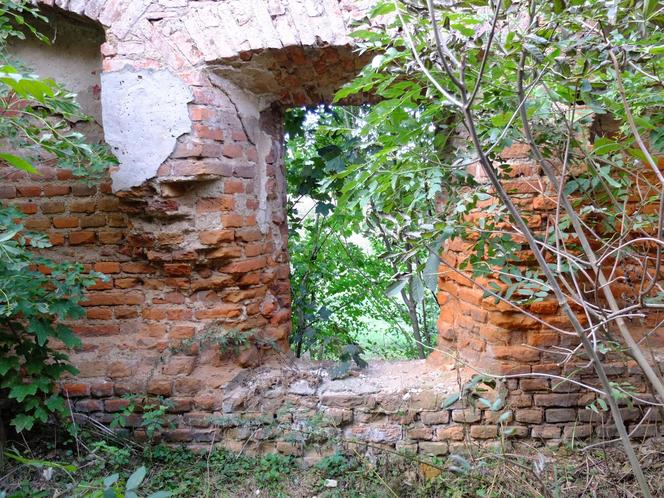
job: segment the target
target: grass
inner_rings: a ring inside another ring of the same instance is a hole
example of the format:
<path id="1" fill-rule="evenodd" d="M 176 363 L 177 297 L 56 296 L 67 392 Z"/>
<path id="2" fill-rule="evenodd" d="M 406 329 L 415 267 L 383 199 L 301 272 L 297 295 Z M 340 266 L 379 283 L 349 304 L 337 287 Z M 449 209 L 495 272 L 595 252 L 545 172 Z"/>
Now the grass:
<path id="1" fill-rule="evenodd" d="M 440 459 L 430 459 L 369 448 L 367 452 L 332 453 L 306 469 L 301 459 L 277 454 L 253 456 L 212 446 L 197 450 L 163 445 L 141 446 L 118 439 L 112 441 L 84 435 L 77 440 L 54 448 L 43 444 L 44 438 L 15 445 L 20 454 L 34 460 L 10 461 L 0 475 L 0 495 L 13 498 L 82 497 L 105 497 L 103 481 L 117 474 L 117 488 L 123 489 L 132 474 L 143 466 L 147 472 L 138 489 L 138 497 L 164 490 L 174 497 L 295 497 L 343 498 L 400 497 L 508 497 L 638 496 L 623 454 L 618 448 L 581 453 L 565 449 L 556 451 L 538 450 L 522 455 L 504 453 L 468 446 L 468 453 Z M 663 461 L 664 441 L 654 440 L 640 447 L 640 455 L 656 495 L 664 489 Z M 123 497 L 121 493 L 107 496 Z"/>

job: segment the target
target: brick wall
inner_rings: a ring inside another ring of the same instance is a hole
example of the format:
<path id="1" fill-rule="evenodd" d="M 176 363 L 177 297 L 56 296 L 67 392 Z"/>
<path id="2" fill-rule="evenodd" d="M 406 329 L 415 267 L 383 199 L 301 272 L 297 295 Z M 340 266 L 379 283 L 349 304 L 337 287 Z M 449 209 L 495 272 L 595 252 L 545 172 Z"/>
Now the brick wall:
<path id="1" fill-rule="evenodd" d="M 438 322 L 439 346 L 459 352 L 461 358 L 493 373 L 523 373 L 538 371 L 550 364 L 563 361 L 565 357 L 557 347 L 574 349 L 579 343 L 576 334 L 553 295 L 525 306 L 525 313 L 507 303 L 485 295 L 484 289 L 492 290 L 491 284 L 505 290 L 506 286 L 494 272 L 490 276 L 473 279 L 469 269 L 460 270 L 462 263 L 471 253 L 476 240 L 472 236 L 466 241 L 455 239 L 446 244 L 441 257 L 443 261 L 439 269 L 439 287 L 438 302 L 442 306 Z M 539 167 L 533 160 L 528 145 L 515 144 L 502 152 L 502 158 L 511 170 L 504 184 L 530 227 L 542 238 L 556 221 L 557 195 Z M 635 302 L 642 269 L 626 260 L 615 266 L 615 259 L 608 258 L 605 265 L 606 274 L 611 276 L 611 290 L 622 305 Z M 634 192 L 625 205 L 626 212 L 652 213 L 658 206 L 651 200 L 658 197 L 654 175 L 649 169 L 644 167 L 633 180 Z M 664 316 L 660 310 L 652 309 L 643 311 L 643 316 L 625 319 L 634 338 L 641 339 L 649 333 L 642 345 L 647 348 L 660 348 L 664 346 L 664 332 L 658 328 Z M 506 225 L 505 229 L 513 234 L 514 240 L 521 240 L 521 250 L 517 252 L 521 272 L 537 266 L 524 238 L 514 234 L 512 227 Z M 491 199 L 479 203 L 478 210 L 469 216 L 472 221 L 486 215 L 486 209 L 498 201 Z M 583 327 L 588 325 L 588 318 L 581 307 L 572 302 L 571 305 Z M 601 306 L 607 304 L 586 286 L 586 297 Z M 654 249 L 641 244 L 632 247 L 655 259 Z M 478 166 L 471 166 L 472 172 L 481 182 L 482 176 Z M 432 362 L 444 361 L 445 355 L 434 353 Z M 600 231 L 602 226 L 586 218 L 589 225 Z M 556 258 L 549 252 L 544 256 L 552 263 Z M 642 232 L 634 231 L 630 236 L 641 236 Z"/>
<path id="2" fill-rule="evenodd" d="M 365 381 L 336 385 L 306 366 L 251 371 L 244 368 L 291 361 L 286 354 L 290 320 L 290 294 L 283 161 L 283 107 L 324 101 L 363 64 L 348 44 L 344 22 L 349 12 L 333 2 L 306 14 L 286 1 L 269 3 L 267 15 L 242 16 L 244 2 L 175 2 L 165 6 L 157 2 L 60 1 L 55 4 L 101 24 L 105 33 L 100 62 L 104 73 L 141 80 L 166 72 L 185 86 L 190 100 L 172 105 L 185 105 L 188 131 L 173 136 L 173 149 L 154 171 L 144 171 L 125 160 L 99 185 L 88 186 L 43 162 L 38 176 L 0 168 L 2 201 L 16 204 L 28 215 L 27 227 L 47 232 L 55 247 L 46 253 L 51 257 L 73 259 L 109 276 L 90 290 L 86 301 L 87 319 L 72 324 L 84 345 L 70 356 L 81 372 L 76 379 L 63 379 L 63 392 L 73 400 L 76 411 L 106 423 L 127 404 L 126 393 L 169 398 L 169 416 L 177 428 L 163 431 L 166 440 L 192 442 L 222 441 L 231 445 L 303 453 L 302 433 L 319 414 L 330 436 L 442 455 L 465 437 L 479 441 L 493 438 L 508 424 L 515 427 L 512 437 L 551 440 L 590 434 L 588 411 L 583 408 L 593 398 L 571 386 L 553 388 L 544 378 L 507 381 L 509 419 L 497 425 L 497 414 L 485 410 L 471 411 L 461 402 L 443 410 L 441 401 L 454 390 L 455 373 L 436 371 L 436 355 L 423 370 L 434 375 L 427 384 L 416 378 L 367 391 Z M 439 301 L 443 307 L 439 324 L 441 342 L 458 349 L 466 357 L 503 373 L 563 373 L 552 359 L 529 347 L 563 344 L 534 321 L 485 299 L 467 280 L 442 268 Z M 519 203 L 528 210 L 531 226 L 546 226 L 552 204 L 539 171 L 532 165 L 523 146 L 504 152 L 513 165 Z M 100 109 L 107 137 L 133 129 L 106 93 L 111 108 Z M 530 311 L 564 327 L 554 302 L 532 304 Z M 444 259 L 455 268 L 469 249 L 456 240 L 446 247 Z M 236 347 L 219 347 L 214 336 L 245 333 L 248 341 Z M 630 365 L 616 365 L 612 374 L 645 389 Z M 123 144 L 149 160 L 151 141 L 126 139 Z M 236 30 L 224 30 L 210 21 L 227 16 L 230 7 Z M 240 34 L 255 28 L 264 35 L 255 46 Z M 117 190 L 117 176 L 139 178 L 132 186 Z M 140 413 L 130 419 L 140 438 Z M 88 89 L 93 103 L 99 103 L 99 88 Z M 169 115 L 160 108 L 154 118 L 168 122 Z M 418 368 L 412 363 L 402 367 L 406 377 Z M 295 20 L 298 36 L 286 27 Z M 286 435 L 301 435 L 294 446 Z M 146 106 L 141 113 L 157 111 Z"/>

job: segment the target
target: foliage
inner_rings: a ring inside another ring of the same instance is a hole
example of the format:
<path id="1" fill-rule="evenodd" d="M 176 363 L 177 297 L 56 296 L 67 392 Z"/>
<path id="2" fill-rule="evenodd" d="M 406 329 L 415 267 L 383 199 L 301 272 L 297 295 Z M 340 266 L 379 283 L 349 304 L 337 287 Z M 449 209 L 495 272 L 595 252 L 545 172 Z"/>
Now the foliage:
<path id="1" fill-rule="evenodd" d="M 138 427 L 144 429 L 149 441 L 153 441 L 155 436 L 160 433 L 164 428 L 174 425 L 166 420 L 166 416 L 168 409 L 173 407 L 173 401 L 159 397 L 153 399 L 131 394 L 124 396 L 129 402 L 123 410 L 115 414 L 110 424 L 110 429 L 122 428 L 126 427 L 130 417 L 140 411 L 140 420 Z"/>
<path id="2" fill-rule="evenodd" d="M 0 207 L 0 387 L 13 402 L 14 415 L 11 422 L 17 431 L 29 430 L 37 422 L 45 422 L 51 413 L 62 414 L 67 412 L 63 397 L 53 393 L 53 386 L 64 373 L 76 374 L 76 370 L 68 363 L 66 354 L 53 348 L 54 342 L 69 348 L 79 346 L 79 340 L 62 321 L 83 317 L 84 311 L 78 303 L 82 299 L 84 289 L 104 276 L 94 272 L 85 273 L 82 264 L 56 262 L 40 256 L 39 250 L 50 247 L 49 239 L 45 235 L 26 231 L 20 221 L 23 216 L 12 207 Z M 0 158 L 10 166 L 34 174 L 39 174 L 32 161 L 48 162 L 72 170 L 75 175 L 91 179 L 101 174 L 113 160 L 104 147 L 87 144 L 83 135 L 72 130 L 70 123 L 82 117 L 74 96 L 51 80 L 44 80 L 6 63 L 0 69 L 0 133 L 3 149 Z M 4 2 L 0 11 L 0 59 L 8 61 L 7 43 L 10 38 L 23 38 L 26 31 L 44 39 L 26 19 L 44 20 L 36 10 L 23 2 Z"/>
<path id="3" fill-rule="evenodd" d="M 328 498 L 342 497 L 397 496 L 412 498 L 502 496 L 581 496 L 590 492 L 600 496 L 634 496 L 634 484 L 624 474 L 624 457 L 611 448 L 591 450 L 580 455 L 543 448 L 530 455 L 518 456 L 468 445 L 462 453 L 439 458 L 377 451 L 371 461 L 358 453 L 336 453 L 324 457 L 311 467 L 303 470 L 292 458 L 278 455 L 250 456 L 232 452 L 213 446 L 204 452 L 158 444 L 132 454 L 130 459 L 118 464 L 93 451 L 67 464 L 33 458 L 20 463 L 14 459 L 9 473 L 0 478 L 0 496 L 18 498 L 57 496 L 85 497 L 104 496 L 132 496 L 125 490 L 138 482 L 134 492 L 143 496 L 209 497 L 262 496 L 318 496 Z M 652 458 L 644 456 L 653 485 L 660 485 L 662 478 L 656 454 L 662 449 L 654 445 Z M 338 482 L 336 487 L 325 486 L 330 478 Z M 60 452 L 48 456 L 51 460 L 60 458 Z M 118 443 L 105 442 L 110 448 Z"/>
<path id="4" fill-rule="evenodd" d="M 485 281 L 485 296 L 492 295 L 521 307 L 554 295 L 581 346 L 558 350 L 563 363 L 580 357 L 594 368 L 642 493 L 649 496 L 648 486 L 629 440 L 613 387 L 606 376 L 600 347 L 619 332 L 627 355 L 636 360 L 661 400 L 664 396 L 664 384 L 633 338 L 626 319 L 638 310 L 642 318 L 664 298 L 659 280 L 664 230 L 664 179 L 653 154 L 661 148 L 663 44 L 664 9 L 657 2 L 576 0 L 551 2 L 463 1 L 445 7 L 430 0 L 413 2 L 379 1 L 370 16 L 383 27 L 354 33 L 364 40 L 361 49 L 377 52 L 360 76 L 338 94 L 338 98 L 361 92 L 375 92 L 389 115 L 401 112 L 416 118 L 433 116 L 432 126 L 421 131 L 421 135 L 442 136 L 438 149 L 435 137 L 427 142 L 433 157 L 423 157 L 419 168 L 433 167 L 441 171 L 440 209 L 424 233 L 403 234 L 415 247 L 458 237 L 472 244 L 472 254 L 460 265 Z M 347 187 L 356 200 L 383 198 L 383 205 L 397 204 L 404 194 L 388 187 L 392 177 L 413 167 L 402 160 L 420 145 L 397 128 L 388 137 L 397 146 L 387 150 L 392 157 L 377 170 L 358 168 Z M 517 166 L 508 164 L 500 152 L 515 142 L 526 143 L 541 174 L 542 192 L 558 205 L 541 231 L 530 225 L 532 213 Z M 618 297 L 610 283 L 615 279 L 633 285 Z M 428 178 L 422 173 L 416 191 L 425 196 Z M 371 129 L 382 130 L 383 121 L 376 121 Z M 584 309 L 580 320 L 572 306 Z M 436 128 L 440 122 L 448 126 L 440 132 Z M 384 169 L 393 168 L 381 181 Z M 351 193 L 341 200 L 354 201 Z"/>
<path id="5" fill-rule="evenodd" d="M 287 114 L 287 170 L 289 193 L 290 252 L 292 256 L 294 325 L 296 350 L 313 348 L 314 355 L 321 356 L 326 351 L 337 357 L 344 347 L 346 356 L 351 356 L 362 329 L 371 327 L 366 318 L 377 317 L 389 324 L 389 334 L 405 336 L 405 349 L 400 356 L 412 357 L 414 353 L 422 358 L 431 344 L 434 310 L 427 315 L 427 310 L 435 300 L 426 294 L 422 273 L 424 264 L 417 262 L 415 271 L 411 262 L 400 265 L 390 259 L 402 239 L 399 230 L 392 230 L 396 225 L 385 218 L 382 209 L 373 203 L 356 203 L 352 205 L 344 200 L 347 184 L 345 175 L 367 161 L 371 150 L 376 151 L 380 148 L 359 134 L 358 128 L 366 115 L 370 114 L 369 108 L 340 107 L 328 108 L 321 107 L 311 110 L 295 109 Z M 348 242 L 360 233 L 374 246 L 368 251 Z M 426 251 L 414 251 L 413 260 L 427 259 Z M 342 363 L 339 371 L 346 371 L 346 366 Z M 394 297 L 399 297 L 404 304 L 400 304 Z M 405 330 L 412 327 L 413 334 Z M 396 285 L 390 286 L 396 277 Z M 418 206 L 425 209 L 421 201 Z"/>

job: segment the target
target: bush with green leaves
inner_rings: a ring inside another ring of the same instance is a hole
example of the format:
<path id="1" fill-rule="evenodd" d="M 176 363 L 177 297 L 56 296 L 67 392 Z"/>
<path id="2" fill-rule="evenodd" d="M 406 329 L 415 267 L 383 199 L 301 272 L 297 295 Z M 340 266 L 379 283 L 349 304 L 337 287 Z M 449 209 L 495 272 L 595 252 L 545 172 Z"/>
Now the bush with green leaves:
<path id="1" fill-rule="evenodd" d="M 50 414 L 67 414 L 65 400 L 55 390 L 55 385 L 64 374 L 77 374 L 61 347 L 74 348 L 81 344 L 65 322 L 84 317 L 84 310 L 79 304 L 86 288 L 104 276 L 94 272 L 86 273 L 82 264 L 51 260 L 41 255 L 50 245 L 47 235 L 26 231 L 22 223 L 22 214 L 10 206 L 0 206 L 0 392 L 10 400 L 11 425 L 18 431 L 29 430 L 38 422 L 46 422 Z M 85 118 L 75 100 L 75 96 L 53 81 L 33 75 L 12 60 L 7 45 L 9 39 L 36 36 L 45 42 L 49 41 L 35 29 L 32 23 L 48 21 L 37 10 L 26 2 L 7 1 L 0 8 L 0 59 L 5 64 L 0 67 L 0 159 L 11 167 L 39 176 L 39 172 L 35 165 L 38 158 L 49 157 L 54 165 L 71 170 L 79 178 L 92 181 L 100 176 L 114 160 L 104 146 L 88 144 L 85 137 L 72 128 L 72 122 Z"/>

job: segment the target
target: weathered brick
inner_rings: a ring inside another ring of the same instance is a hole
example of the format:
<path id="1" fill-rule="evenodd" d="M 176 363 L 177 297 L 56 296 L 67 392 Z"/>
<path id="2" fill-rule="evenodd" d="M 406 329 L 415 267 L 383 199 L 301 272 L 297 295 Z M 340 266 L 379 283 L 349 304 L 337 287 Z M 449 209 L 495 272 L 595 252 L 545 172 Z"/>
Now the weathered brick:
<path id="1" fill-rule="evenodd" d="M 542 409 L 518 409 L 515 413 L 515 418 L 517 422 L 532 424 L 540 424 L 543 420 L 544 414 Z"/>
<path id="2" fill-rule="evenodd" d="M 53 201 L 49 202 L 45 202 L 40 205 L 42 213 L 47 214 L 52 214 L 63 213 L 65 210 L 65 203 L 61 201 Z"/>
<path id="3" fill-rule="evenodd" d="M 62 387 L 63 394 L 69 397 L 85 397 L 90 395 L 90 388 L 89 384 L 71 382 L 73 383 L 64 383 Z"/>
<path id="4" fill-rule="evenodd" d="M 92 412 L 103 411 L 104 406 L 102 400 L 87 399 L 76 402 L 75 406 L 75 410 L 79 412 L 88 413 Z"/>
<path id="5" fill-rule="evenodd" d="M 549 383 L 548 379 L 544 378 L 533 378 L 529 379 L 525 378 L 520 380 L 520 386 L 523 391 L 549 391 Z"/>
<path id="6" fill-rule="evenodd" d="M 165 273 L 170 276 L 189 276 L 192 272 L 192 266 L 187 263 L 174 263 L 172 264 L 165 264 L 163 268 Z"/>
<path id="7" fill-rule="evenodd" d="M 118 399 L 108 399 L 104 401 L 104 407 L 106 412 L 112 413 L 119 412 L 123 410 L 129 406 L 130 400 L 117 398 Z"/>
<path id="8" fill-rule="evenodd" d="M 449 452 L 449 448 L 447 442 L 425 442 L 423 441 L 418 443 L 418 448 L 420 453 L 427 455 L 440 456 L 445 455 Z"/>
<path id="9" fill-rule="evenodd" d="M 551 423 L 556 423 L 572 421 L 576 420 L 576 410 L 568 408 L 548 408 L 545 413 L 546 422 Z"/>
<path id="10" fill-rule="evenodd" d="M 472 438 L 479 439 L 489 439 L 497 437 L 498 431 L 497 426 L 493 425 L 474 425 L 470 427 L 470 434 Z"/>
<path id="11" fill-rule="evenodd" d="M 94 244 L 95 240 L 95 232 L 81 231 L 79 232 L 74 232 L 70 233 L 68 239 L 70 244 L 73 245 Z"/>
<path id="12" fill-rule="evenodd" d="M 71 187 L 67 185 L 45 185 L 43 188 L 43 192 L 45 196 L 49 197 L 66 195 L 70 193 Z"/>
<path id="13" fill-rule="evenodd" d="M 204 213 L 224 211 L 232 211 L 235 207 L 235 200 L 233 196 L 228 195 L 224 195 L 216 198 L 199 199 L 196 204 L 196 213 Z"/>
<path id="14" fill-rule="evenodd" d="M 0 186 L 0 199 L 13 199 L 17 196 L 17 191 L 15 187 L 13 186 Z"/>
<path id="15" fill-rule="evenodd" d="M 581 400 L 579 394 L 536 394 L 534 397 L 534 402 L 535 406 L 550 407 L 567 407 L 578 406 Z"/>
<path id="16" fill-rule="evenodd" d="M 101 227 L 106 225 L 106 217 L 103 215 L 93 215 L 89 216 L 85 216 L 80 219 L 80 223 L 82 228 L 86 228 Z"/>
<path id="17" fill-rule="evenodd" d="M 544 425 L 536 426 L 532 428 L 531 432 L 532 438 L 551 439 L 559 438 L 561 434 L 561 430 L 560 427 L 554 426 Z"/>
<path id="18" fill-rule="evenodd" d="M 53 217 L 53 226 L 56 228 L 77 228 L 80 223 L 79 217 Z"/>
<path id="19" fill-rule="evenodd" d="M 106 292 L 91 292 L 86 296 L 86 300 L 82 302 L 82 306 L 104 306 L 127 305 L 135 305 L 142 304 L 145 300 L 143 293 L 136 291 L 132 291 L 128 292 L 124 291 L 110 291 Z"/>
<path id="20" fill-rule="evenodd" d="M 477 409 L 473 408 L 468 408 L 464 409 L 456 409 L 452 411 L 452 419 L 454 422 L 465 423 L 471 423 L 478 422 L 481 418 L 481 411 Z"/>
<path id="21" fill-rule="evenodd" d="M 16 191 L 20 197 L 37 197 L 41 196 L 42 187 L 38 185 L 30 185 L 28 186 L 20 186 L 16 187 Z"/>

